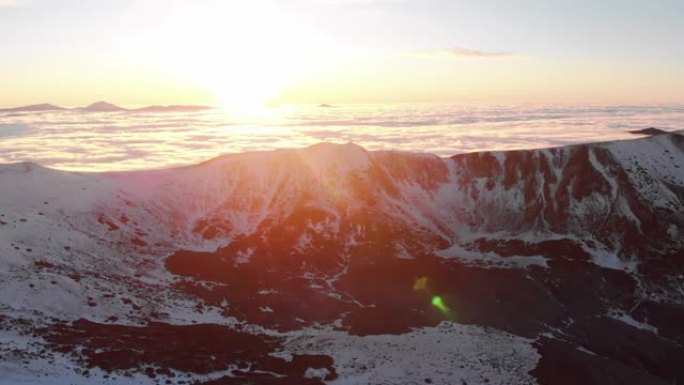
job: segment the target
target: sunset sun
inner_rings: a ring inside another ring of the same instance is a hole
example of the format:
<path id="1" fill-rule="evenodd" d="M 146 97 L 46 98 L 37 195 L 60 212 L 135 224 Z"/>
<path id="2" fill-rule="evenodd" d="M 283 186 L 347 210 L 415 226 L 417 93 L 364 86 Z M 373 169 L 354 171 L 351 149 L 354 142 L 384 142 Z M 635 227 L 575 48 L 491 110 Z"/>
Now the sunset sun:
<path id="1" fill-rule="evenodd" d="M 322 50 L 317 45 L 323 44 L 321 40 L 280 14 L 277 4 L 266 6 L 250 2 L 210 2 L 184 3 L 160 12 L 164 15 L 156 29 L 147 37 L 154 43 L 145 42 L 140 51 L 147 51 L 152 44 L 152 52 L 144 52 L 150 61 L 210 92 L 217 104 L 225 106 L 254 106 L 276 99 L 285 87 L 295 85 L 302 76 L 315 70 L 315 66 L 324 59 L 313 52 Z"/>

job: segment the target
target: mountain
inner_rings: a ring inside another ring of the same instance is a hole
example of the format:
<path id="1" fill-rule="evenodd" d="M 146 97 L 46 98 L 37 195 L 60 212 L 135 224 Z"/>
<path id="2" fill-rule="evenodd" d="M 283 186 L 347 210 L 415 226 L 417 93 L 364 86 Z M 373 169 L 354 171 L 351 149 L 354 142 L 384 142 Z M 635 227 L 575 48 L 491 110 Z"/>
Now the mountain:
<path id="1" fill-rule="evenodd" d="M 136 109 L 133 111 L 146 112 L 191 112 L 204 111 L 213 108 L 208 106 L 186 105 L 155 105 Z"/>
<path id="2" fill-rule="evenodd" d="M 667 135 L 670 133 L 669 132 L 653 127 L 649 127 L 644 129 L 629 131 L 629 132 L 633 134 L 644 135 L 654 136 L 655 135 Z"/>
<path id="3" fill-rule="evenodd" d="M 92 112 L 108 112 L 125 111 L 126 109 L 113 104 L 102 101 L 96 102 L 85 107 L 77 108 L 77 110 Z"/>
<path id="4" fill-rule="evenodd" d="M 104 101 L 100 101 L 87 106 L 71 109 L 75 111 L 98 112 L 118 112 L 122 111 L 139 112 L 195 112 L 208 110 L 212 108 L 208 106 L 188 105 L 156 105 L 133 109 L 124 108 Z M 0 113 L 9 112 L 32 112 L 55 111 L 66 111 L 70 109 L 53 105 L 51 104 L 39 104 L 20 107 L 0 109 Z"/>
<path id="5" fill-rule="evenodd" d="M 40 112 L 47 111 L 66 110 L 64 108 L 50 104 L 38 104 L 34 105 L 31 105 L 12 108 L 8 108 L 0 109 L 0 113 L 9 112 Z"/>
<path id="6" fill-rule="evenodd" d="M 191 167 L 133 172 L 81 173 L 58 171 L 27 163 L 0 165 L 0 333 L 3 362 L 0 372 L 11 382 L 124 383 L 281 384 L 361 383 L 684 384 L 684 185 L 684 135 L 669 133 L 637 139 L 535 150 L 471 153 L 442 158 L 433 155 L 390 151 L 368 151 L 356 145 L 323 143 L 302 149 L 225 155 Z"/>
<path id="7" fill-rule="evenodd" d="M 194 112 L 207 110 L 212 108 L 207 106 L 185 105 L 156 105 L 133 109 L 128 109 L 106 102 L 100 101 L 85 107 L 77 108 L 77 110 L 92 112 L 118 112 L 122 111 L 133 112 L 157 112 L 161 113 L 168 112 Z"/>

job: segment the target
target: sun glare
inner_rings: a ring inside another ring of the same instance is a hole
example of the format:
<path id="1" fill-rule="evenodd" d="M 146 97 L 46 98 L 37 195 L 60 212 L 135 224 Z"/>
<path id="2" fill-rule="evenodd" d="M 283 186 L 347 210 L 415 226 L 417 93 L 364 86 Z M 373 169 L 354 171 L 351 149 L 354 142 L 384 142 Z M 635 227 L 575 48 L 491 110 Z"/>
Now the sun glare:
<path id="1" fill-rule="evenodd" d="M 150 33 L 157 34 L 156 41 L 161 42 L 153 54 L 154 60 L 164 59 L 166 66 L 179 75 L 211 91 L 217 103 L 225 107 L 252 107 L 276 100 L 286 86 L 296 83 L 303 74 L 310 73 L 321 59 L 320 51 L 313 53 L 321 44 L 312 33 L 307 33 L 278 12 L 274 5 L 270 8 L 259 7 L 250 3 L 219 2 L 187 4 L 168 11 L 161 28 L 156 28 Z"/>

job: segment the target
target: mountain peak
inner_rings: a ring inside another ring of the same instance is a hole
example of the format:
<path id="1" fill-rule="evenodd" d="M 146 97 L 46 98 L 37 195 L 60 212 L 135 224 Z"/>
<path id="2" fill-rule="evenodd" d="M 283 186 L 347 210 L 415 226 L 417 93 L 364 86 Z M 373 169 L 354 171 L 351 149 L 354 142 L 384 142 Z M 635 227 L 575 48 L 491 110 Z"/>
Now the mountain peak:
<path id="1" fill-rule="evenodd" d="M 103 101 L 98 101 L 80 109 L 87 111 L 100 112 L 121 111 L 125 109 L 119 106 Z"/>
<path id="2" fill-rule="evenodd" d="M 670 134 L 670 132 L 660 129 L 653 127 L 644 128 L 644 129 L 628 131 L 629 133 L 634 134 L 646 135 L 650 136 L 663 135 Z"/>
<path id="3" fill-rule="evenodd" d="M 45 111 L 62 110 L 65 108 L 54 105 L 46 103 L 37 104 L 11 108 L 0 109 L 0 112 L 37 112 Z"/>
<path id="4" fill-rule="evenodd" d="M 144 112 L 192 112 L 203 111 L 211 109 L 211 107 L 202 105 L 153 105 L 149 106 L 136 109 L 135 111 Z"/>
<path id="5" fill-rule="evenodd" d="M 344 144 L 325 142 L 306 147 L 302 151 L 305 157 L 314 164 L 324 166 L 350 170 L 355 169 L 363 169 L 367 168 L 371 161 L 368 152 L 362 147 L 351 142 Z"/>

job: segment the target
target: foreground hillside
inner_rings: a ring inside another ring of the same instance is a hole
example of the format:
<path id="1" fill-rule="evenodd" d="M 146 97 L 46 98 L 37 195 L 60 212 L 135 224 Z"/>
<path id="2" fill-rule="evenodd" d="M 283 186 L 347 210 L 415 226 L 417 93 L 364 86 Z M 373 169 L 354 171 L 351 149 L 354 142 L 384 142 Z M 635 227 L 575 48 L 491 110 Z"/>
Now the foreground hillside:
<path id="1" fill-rule="evenodd" d="M 684 136 L 661 134 L 639 139 L 525 151 L 469 153 L 448 158 L 400 152 L 369 152 L 358 146 L 322 144 L 302 149 L 229 155 L 187 168 L 115 173 L 68 173 L 28 163 L 0 165 L 0 383 L 40 383 L 365 384 L 369 383 L 408 384 L 684 384 L 684 188 Z"/>

